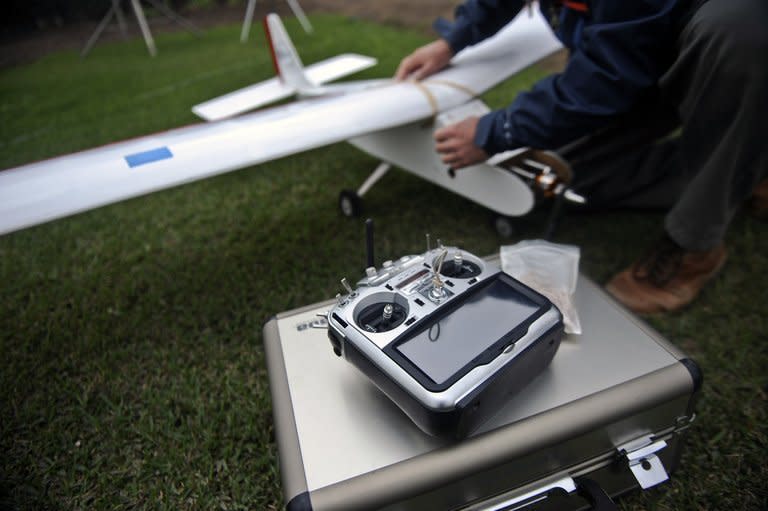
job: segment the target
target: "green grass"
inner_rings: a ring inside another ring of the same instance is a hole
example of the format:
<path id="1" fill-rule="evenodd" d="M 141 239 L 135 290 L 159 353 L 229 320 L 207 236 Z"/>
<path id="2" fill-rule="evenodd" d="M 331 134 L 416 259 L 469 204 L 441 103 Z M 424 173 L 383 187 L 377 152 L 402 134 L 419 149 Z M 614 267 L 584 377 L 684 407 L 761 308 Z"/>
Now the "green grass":
<path id="1" fill-rule="evenodd" d="M 335 209 L 338 190 L 357 187 L 377 162 L 346 145 L 335 145 L 0 237 L 0 509 L 273 509 L 283 506 L 261 334 L 262 323 L 277 312 L 326 299 L 339 291 L 339 277 L 359 275 L 363 263 L 362 222 L 342 218 Z M 0 168 L 194 122 L 189 106 L 272 74 L 264 43 L 239 44 L 237 25 L 209 30 L 199 39 L 184 33 L 158 36 L 159 57 L 149 59 L 140 41 L 99 45 L 85 61 L 72 52 L 54 54 L 29 65 L 0 71 Z M 699 362 L 705 372 L 705 386 L 679 471 L 668 484 L 621 499 L 622 509 L 699 510 L 766 509 L 766 415 L 768 328 L 766 321 L 768 250 L 765 224 L 739 213 L 729 233 L 730 261 L 724 273 L 686 311 L 650 320 L 655 327 Z M 488 211 L 402 172 L 391 173 L 366 199 L 367 213 L 378 222 L 378 253 L 384 257 L 420 251 L 425 231 L 483 255 L 495 252 L 502 243 L 488 225 Z M 660 230 L 661 215 L 621 212 L 608 215 L 573 215 L 562 220 L 557 240 L 582 246 L 582 271 L 601 282 L 630 262 Z M 364 78 L 392 74 L 400 57 L 426 40 L 416 33 L 333 16 L 313 17 L 316 34 L 308 37 L 292 19 L 286 23 L 307 63 L 347 50 L 379 56 L 380 66 L 363 74 Z M 541 73 L 534 69 L 487 95 L 491 105 L 503 105 L 520 88 L 528 87 Z M 519 221 L 520 239 L 540 236 L 548 212 L 537 211 Z"/>

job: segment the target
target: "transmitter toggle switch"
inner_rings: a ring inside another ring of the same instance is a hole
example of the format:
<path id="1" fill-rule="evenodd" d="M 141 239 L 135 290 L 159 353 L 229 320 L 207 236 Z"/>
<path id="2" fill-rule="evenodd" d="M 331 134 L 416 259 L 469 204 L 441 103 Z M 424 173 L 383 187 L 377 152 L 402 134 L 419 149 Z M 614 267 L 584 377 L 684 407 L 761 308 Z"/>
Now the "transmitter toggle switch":
<path id="1" fill-rule="evenodd" d="M 341 283 L 347 292 L 350 296 L 351 297 L 356 295 L 355 291 L 352 289 L 346 278 L 347 277 L 345 277 L 341 279 Z"/>

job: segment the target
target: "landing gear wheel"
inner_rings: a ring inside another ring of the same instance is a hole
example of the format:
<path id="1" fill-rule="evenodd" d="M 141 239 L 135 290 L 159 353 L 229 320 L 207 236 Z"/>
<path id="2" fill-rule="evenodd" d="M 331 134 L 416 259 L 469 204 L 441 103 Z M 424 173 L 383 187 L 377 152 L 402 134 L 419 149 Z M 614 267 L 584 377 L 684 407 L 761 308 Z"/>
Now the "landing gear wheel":
<path id="1" fill-rule="evenodd" d="M 362 211 L 362 200 L 356 192 L 348 189 L 345 189 L 340 192 L 338 203 L 340 212 L 347 217 L 359 217 Z"/>
<path id="2" fill-rule="evenodd" d="M 497 234 L 501 238 L 506 239 L 510 239 L 515 233 L 516 229 L 511 218 L 506 216 L 498 215 L 493 218 L 493 226 Z"/>

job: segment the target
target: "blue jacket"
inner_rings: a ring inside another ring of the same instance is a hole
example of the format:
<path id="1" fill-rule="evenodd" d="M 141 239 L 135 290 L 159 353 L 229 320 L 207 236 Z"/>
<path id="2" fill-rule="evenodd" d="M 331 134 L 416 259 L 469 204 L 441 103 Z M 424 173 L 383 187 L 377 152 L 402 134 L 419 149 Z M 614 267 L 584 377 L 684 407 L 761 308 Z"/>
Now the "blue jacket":
<path id="1" fill-rule="evenodd" d="M 604 126 L 611 119 L 628 111 L 646 94 L 654 88 L 675 57 L 677 37 L 689 8 L 687 0 L 592 0 L 587 2 L 588 12 L 563 6 L 557 15 L 557 6 L 563 2 L 555 0 L 540 0 L 540 7 L 547 20 L 556 15 L 556 35 L 570 51 L 570 59 L 562 72 L 542 79 L 530 91 L 519 94 L 509 107 L 488 114 L 480 119 L 474 142 L 490 154 L 518 147 L 555 148 Z M 456 9 L 453 25 L 436 23 L 435 27 L 455 52 L 493 35 L 511 20 L 525 4 L 523 0 L 468 0 Z"/>

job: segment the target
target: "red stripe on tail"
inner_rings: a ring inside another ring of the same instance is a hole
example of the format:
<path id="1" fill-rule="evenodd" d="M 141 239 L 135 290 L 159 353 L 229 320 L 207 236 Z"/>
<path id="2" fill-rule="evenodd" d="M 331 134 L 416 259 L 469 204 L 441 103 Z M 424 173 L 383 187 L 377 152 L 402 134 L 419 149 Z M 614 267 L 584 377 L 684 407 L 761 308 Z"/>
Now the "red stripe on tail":
<path id="1" fill-rule="evenodd" d="M 273 44 L 272 37 L 267 19 L 265 16 L 263 19 L 263 24 L 272 60 L 276 75 L 283 81 L 276 54 Z"/>

